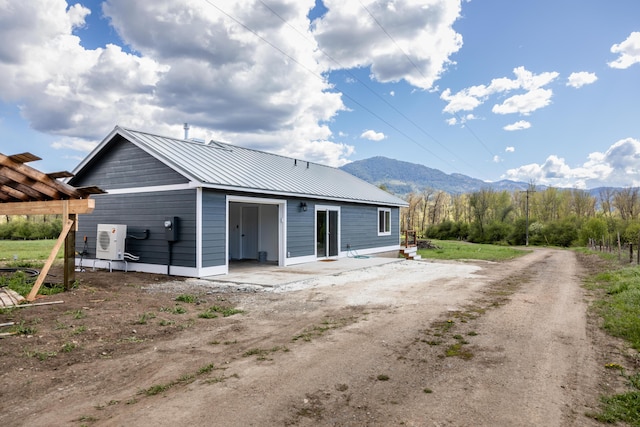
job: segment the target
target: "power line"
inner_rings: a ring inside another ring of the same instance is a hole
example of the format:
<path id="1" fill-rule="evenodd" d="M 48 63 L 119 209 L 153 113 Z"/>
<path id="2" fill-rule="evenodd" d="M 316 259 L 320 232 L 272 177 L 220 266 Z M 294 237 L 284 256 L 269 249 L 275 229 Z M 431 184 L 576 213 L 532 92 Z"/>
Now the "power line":
<path id="1" fill-rule="evenodd" d="M 307 67 L 296 59 L 277 46 L 266 39 L 251 28 L 236 18 L 213 3 L 209 0 L 203 0 L 207 3 L 254 35 L 259 39 L 273 48 L 321 81 L 325 81 L 323 77 Z M 389 127 L 397 132 L 413 143 L 444 163 L 450 164 L 454 169 L 458 169 L 450 162 L 445 160 L 404 132 L 358 101 L 343 90 L 342 95 Z M 354 76 L 359 81 L 361 80 Z"/>
<path id="2" fill-rule="evenodd" d="M 407 53 L 402 48 L 391 35 L 365 5 L 359 0 L 360 5 L 361 5 L 373 20 L 381 29 L 394 44 L 403 54 L 408 61 L 418 72 L 424 79 L 428 79 L 427 78 L 419 67 L 415 63 Z M 455 116 L 483 147 L 489 154 L 495 157 L 495 155 L 471 128 L 458 114 L 457 112 L 453 112 Z M 437 91 L 441 96 L 442 92 Z"/>
<path id="3" fill-rule="evenodd" d="M 389 107 L 419 130 L 426 136 L 450 154 L 458 159 L 467 166 L 471 168 L 476 169 L 473 165 L 468 164 L 464 159 L 460 157 L 428 132 L 421 126 L 401 111 L 368 85 L 341 63 L 321 48 L 318 47 L 318 51 L 328 58 L 342 70 L 359 83 Z M 296 27 L 292 25 L 285 19 L 262 0 L 259 0 L 262 5 L 270 11 L 274 15 L 280 19 L 284 23 L 295 31 L 308 42 L 315 45 L 314 41 L 309 39 L 306 34 L 305 34 Z M 454 169 L 458 169 L 448 161 L 443 162 L 450 164 Z M 408 60 L 411 61 L 410 57 L 405 54 Z M 346 95 L 349 99 L 353 99 L 347 95 Z"/>
<path id="4" fill-rule="evenodd" d="M 414 121 L 375 91 L 333 57 L 323 50 L 318 48 L 320 52 L 332 61 L 353 78 L 361 84 L 379 99 L 446 151 L 453 156 L 469 167 L 477 170 L 474 166 L 469 164 Z M 323 77 L 307 67 L 282 49 L 262 36 L 250 27 L 209 0 L 203 0 L 207 3 L 265 43 L 292 61 L 310 74 L 324 82 L 326 81 Z M 442 162 L 450 165 L 456 170 L 460 171 L 455 165 L 439 156 L 412 137 L 358 101 L 352 96 L 345 91 L 341 91 L 343 96 L 404 137 L 434 157 Z M 314 43 L 303 33 L 298 29 L 287 21 L 279 14 L 263 1 L 259 0 L 270 12 L 295 31 L 310 43 Z M 407 58 L 418 71 L 424 76 L 421 71 L 410 58 L 407 54 L 403 52 Z M 469 131 L 485 146 L 469 127 Z M 387 35 L 395 42 L 389 33 L 381 26 Z M 492 154 L 486 146 L 484 147 Z M 458 116 L 459 120 L 463 120 Z"/>

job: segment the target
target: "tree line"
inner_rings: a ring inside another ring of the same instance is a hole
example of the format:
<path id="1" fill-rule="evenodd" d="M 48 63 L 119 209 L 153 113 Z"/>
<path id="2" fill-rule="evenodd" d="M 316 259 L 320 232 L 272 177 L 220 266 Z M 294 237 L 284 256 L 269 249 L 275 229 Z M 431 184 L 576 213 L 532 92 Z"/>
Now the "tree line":
<path id="1" fill-rule="evenodd" d="M 0 240 L 29 240 L 52 239 L 57 239 L 61 232 L 62 228 L 62 220 L 60 215 L 2 215 L 0 218 Z"/>
<path id="2" fill-rule="evenodd" d="M 560 189 L 552 187 L 537 190 L 534 184 L 525 190 L 509 192 L 486 188 L 467 194 L 450 194 L 430 188 L 408 194 L 405 199 L 409 206 L 401 211 L 401 222 L 403 230 L 414 230 L 421 237 L 445 240 L 456 239 L 479 243 L 518 245 L 530 244 L 568 247 L 576 245 L 585 246 L 592 240 L 604 245 L 617 244 L 618 235 L 622 244 L 638 242 L 640 235 L 640 187 L 631 187 L 619 189 L 603 188 L 595 196 L 583 189 Z"/>

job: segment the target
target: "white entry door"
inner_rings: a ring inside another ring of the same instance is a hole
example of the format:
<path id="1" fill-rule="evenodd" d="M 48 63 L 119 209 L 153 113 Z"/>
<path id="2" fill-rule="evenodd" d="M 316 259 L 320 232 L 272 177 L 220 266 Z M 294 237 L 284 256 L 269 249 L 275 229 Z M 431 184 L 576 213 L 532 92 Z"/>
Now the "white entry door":
<path id="1" fill-rule="evenodd" d="M 258 259 L 258 233 L 259 229 L 258 222 L 258 206 L 244 206 L 242 209 L 242 227 L 241 234 L 242 256 L 243 259 Z"/>

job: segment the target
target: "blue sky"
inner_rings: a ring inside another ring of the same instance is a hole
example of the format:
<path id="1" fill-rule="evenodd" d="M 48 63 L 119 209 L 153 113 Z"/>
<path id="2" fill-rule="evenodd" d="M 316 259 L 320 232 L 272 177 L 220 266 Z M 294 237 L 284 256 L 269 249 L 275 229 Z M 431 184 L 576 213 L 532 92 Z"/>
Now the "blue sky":
<path id="1" fill-rule="evenodd" d="M 183 123 L 190 123 L 190 137 L 218 140 L 336 166 L 374 156 L 384 156 L 490 181 L 504 179 L 575 188 L 640 185 L 640 3 L 636 0 L 462 0 L 167 0 L 155 2 L 35 0 L 8 0 L 0 3 L 0 38 L 13 41 L 0 46 L 0 152 L 8 155 L 28 151 L 44 159 L 31 165 L 47 172 L 73 169 L 116 125 L 178 137 L 184 136 Z"/>

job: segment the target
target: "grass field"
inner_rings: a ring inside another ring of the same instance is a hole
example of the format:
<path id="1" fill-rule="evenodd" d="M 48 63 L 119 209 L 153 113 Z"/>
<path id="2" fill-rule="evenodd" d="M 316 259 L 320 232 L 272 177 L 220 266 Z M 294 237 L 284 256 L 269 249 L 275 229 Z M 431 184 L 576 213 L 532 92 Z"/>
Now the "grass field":
<path id="1" fill-rule="evenodd" d="M 528 253 L 530 251 L 508 247 L 484 244 L 472 244 L 464 242 L 432 240 L 433 244 L 442 249 L 427 249 L 417 251 L 423 258 L 448 260 L 465 259 L 473 259 L 493 261 L 508 260 Z M 56 240 L 0 240 L 0 263 L 7 263 L 33 261 L 45 261 L 54 245 Z M 63 256 L 62 248 L 57 255 L 60 260 Z"/>
<path id="2" fill-rule="evenodd" d="M 13 266 L 19 266 L 19 264 L 37 261 L 44 263 L 48 257 L 56 242 L 56 240 L 0 240 L 0 263 L 5 264 L 10 264 Z M 63 258 L 64 252 L 62 247 L 56 257 L 60 259 Z"/>
<path id="3" fill-rule="evenodd" d="M 485 244 L 474 244 L 457 241 L 451 241 L 431 240 L 432 244 L 437 246 L 441 249 L 424 249 L 418 250 L 418 254 L 427 259 L 454 260 L 474 259 L 479 260 L 496 261 L 512 259 L 529 253 L 531 251 L 504 246 L 500 246 Z"/>
<path id="4" fill-rule="evenodd" d="M 632 266 L 612 270 L 601 273 L 587 281 L 587 287 L 591 289 L 600 289 L 604 291 L 602 297 L 596 301 L 594 305 L 598 313 L 604 320 L 603 327 L 609 334 L 625 339 L 633 349 L 640 351 L 640 267 Z M 606 367 L 620 370 L 620 374 L 626 378 L 630 389 L 626 392 L 602 398 L 603 410 L 594 417 L 600 421 L 611 424 L 622 421 L 634 426 L 640 426 L 640 372 L 626 372 L 619 364 L 613 363 Z"/>

